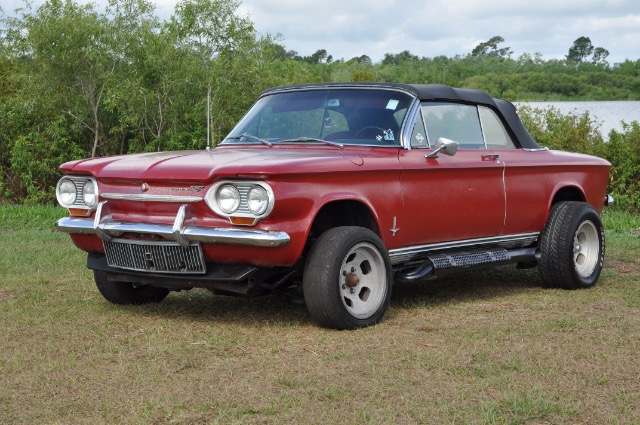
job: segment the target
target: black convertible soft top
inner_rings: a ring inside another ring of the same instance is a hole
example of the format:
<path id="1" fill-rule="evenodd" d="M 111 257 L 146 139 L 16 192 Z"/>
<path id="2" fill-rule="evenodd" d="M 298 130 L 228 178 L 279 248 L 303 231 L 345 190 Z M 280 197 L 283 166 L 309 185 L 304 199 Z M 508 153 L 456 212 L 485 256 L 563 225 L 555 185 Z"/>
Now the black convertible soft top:
<path id="1" fill-rule="evenodd" d="M 524 127 L 513 104 L 505 100 L 494 98 L 486 93 L 479 90 L 460 88 L 454 88 L 449 86 L 433 84 L 407 84 L 364 82 L 352 82 L 348 83 L 324 83 L 297 85 L 277 87 L 266 90 L 263 95 L 271 94 L 282 91 L 306 89 L 333 88 L 355 88 L 359 87 L 400 89 L 411 93 L 422 101 L 443 101 L 485 105 L 499 112 L 507 126 L 522 148 L 535 149 L 541 148 Z"/>

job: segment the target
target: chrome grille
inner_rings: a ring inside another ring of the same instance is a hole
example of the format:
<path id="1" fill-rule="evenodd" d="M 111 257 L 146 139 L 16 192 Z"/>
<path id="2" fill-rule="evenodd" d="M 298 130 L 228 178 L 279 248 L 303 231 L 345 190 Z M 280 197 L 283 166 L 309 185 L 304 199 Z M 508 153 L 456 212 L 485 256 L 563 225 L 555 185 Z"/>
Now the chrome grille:
<path id="1" fill-rule="evenodd" d="M 68 180 L 72 181 L 75 186 L 76 192 L 76 196 L 73 205 L 75 207 L 86 209 L 87 207 L 83 199 L 83 188 L 86 183 L 92 179 L 87 178 L 72 176 L 67 176 Z M 96 187 L 97 190 L 97 184 Z"/>
<path id="2" fill-rule="evenodd" d="M 239 182 L 239 183 L 234 184 L 238 190 L 240 194 L 240 204 L 236 213 L 240 213 L 249 215 L 253 215 L 248 207 L 248 193 L 255 185 Z"/>
<path id="3" fill-rule="evenodd" d="M 115 239 L 103 242 L 108 266 L 137 271 L 145 271 L 157 273 L 204 274 L 206 270 L 204 259 L 200 245 L 195 243 L 185 247 L 172 242 L 152 242 L 121 239 Z"/>

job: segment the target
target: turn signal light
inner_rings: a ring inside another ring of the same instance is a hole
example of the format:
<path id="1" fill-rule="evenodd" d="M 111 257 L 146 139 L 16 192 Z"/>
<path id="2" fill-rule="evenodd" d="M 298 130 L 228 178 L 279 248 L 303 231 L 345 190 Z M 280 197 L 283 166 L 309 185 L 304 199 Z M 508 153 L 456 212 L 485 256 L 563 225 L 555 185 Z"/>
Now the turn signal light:
<path id="1" fill-rule="evenodd" d="M 70 215 L 77 216 L 87 217 L 91 214 L 91 210 L 84 209 L 70 208 L 69 211 Z"/>
<path id="2" fill-rule="evenodd" d="M 255 224 L 256 220 L 255 218 L 251 217 L 230 217 L 230 222 L 235 225 L 253 226 Z"/>

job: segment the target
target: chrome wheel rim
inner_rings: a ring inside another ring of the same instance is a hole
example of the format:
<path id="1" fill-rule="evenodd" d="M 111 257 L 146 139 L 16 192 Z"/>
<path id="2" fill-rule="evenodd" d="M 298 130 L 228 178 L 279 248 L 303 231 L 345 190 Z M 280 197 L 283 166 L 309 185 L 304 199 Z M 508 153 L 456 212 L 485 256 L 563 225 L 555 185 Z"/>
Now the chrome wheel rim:
<path id="1" fill-rule="evenodd" d="M 370 317 L 377 311 L 384 301 L 386 293 L 386 269 L 384 259 L 376 247 L 368 243 L 361 243 L 352 247 L 344 258 L 340 271 L 339 281 L 340 285 L 340 296 L 343 304 L 350 315 L 358 319 L 366 319 Z"/>
<path id="2" fill-rule="evenodd" d="M 593 222 L 589 221 L 584 221 L 579 227 L 574 235 L 573 248 L 573 257 L 575 269 L 582 278 L 588 278 L 594 271 L 599 261 L 600 247 L 600 243 L 597 229 Z"/>

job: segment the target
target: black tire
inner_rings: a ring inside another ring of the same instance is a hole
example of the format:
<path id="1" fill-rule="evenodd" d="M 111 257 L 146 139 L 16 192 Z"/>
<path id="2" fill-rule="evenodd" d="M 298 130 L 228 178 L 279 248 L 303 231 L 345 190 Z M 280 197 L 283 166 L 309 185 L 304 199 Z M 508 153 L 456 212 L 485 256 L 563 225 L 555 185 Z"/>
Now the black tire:
<path id="1" fill-rule="evenodd" d="M 123 305 L 138 305 L 150 303 L 158 303 L 165 299 L 170 290 L 163 288 L 144 285 L 137 285 L 127 282 L 113 281 L 109 280 L 109 273 L 102 271 L 94 270 L 94 280 L 99 291 L 105 299 L 114 304 Z"/>
<path id="2" fill-rule="evenodd" d="M 321 235 L 312 247 L 305 265 L 303 280 L 303 292 L 306 305 L 313 319 L 322 326 L 337 329 L 354 329 L 374 325 L 381 320 L 389 304 L 391 294 L 392 276 L 388 253 L 379 237 L 373 232 L 365 228 L 347 226 L 330 229 Z"/>
<path id="3" fill-rule="evenodd" d="M 539 263 L 539 273 L 544 287 L 570 289 L 588 288 L 594 286 L 597 282 L 603 266 L 605 250 L 604 230 L 599 215 L 591 205 L 581 202 L 568 201 L 559 203 L 553 206 L 544 230 L 541 236 L 540 247 L 541 255 Z"/>

